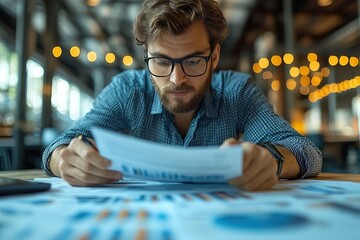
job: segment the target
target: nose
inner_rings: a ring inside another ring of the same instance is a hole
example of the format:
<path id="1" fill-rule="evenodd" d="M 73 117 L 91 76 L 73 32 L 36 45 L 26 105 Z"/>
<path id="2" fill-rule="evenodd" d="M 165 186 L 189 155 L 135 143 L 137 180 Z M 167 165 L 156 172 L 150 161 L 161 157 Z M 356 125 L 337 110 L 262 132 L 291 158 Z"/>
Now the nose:
<path id="1" fill-rule="evenodd" d="M 180 64 L 178 63 L 174 65 L 174 68 L 171 74 L 170 75 L 170 81 L 177 86 L 181 85 L 183 83 L 187 80 L 186 78 L 186 74 L 184 73 Z"/>

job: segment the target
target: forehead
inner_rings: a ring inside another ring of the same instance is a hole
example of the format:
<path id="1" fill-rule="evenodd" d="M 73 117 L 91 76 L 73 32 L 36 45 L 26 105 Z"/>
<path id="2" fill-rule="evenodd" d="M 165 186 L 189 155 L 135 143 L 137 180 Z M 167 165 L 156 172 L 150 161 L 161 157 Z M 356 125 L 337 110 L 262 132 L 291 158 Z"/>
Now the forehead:
<path id="1" fill-rule="evenodd" d="M 159 37 L 152 42 L 148 44 L 148 48 L 149 52 L 157 52 L 175 58 L 182 57 L 197 51 L 203 51 L 210 48 L 209 37 L 205 25 L 200 21 L 196 21 L 184 32 L 177 35 L 173 34 L 168 31 L 161 33 Z"/>

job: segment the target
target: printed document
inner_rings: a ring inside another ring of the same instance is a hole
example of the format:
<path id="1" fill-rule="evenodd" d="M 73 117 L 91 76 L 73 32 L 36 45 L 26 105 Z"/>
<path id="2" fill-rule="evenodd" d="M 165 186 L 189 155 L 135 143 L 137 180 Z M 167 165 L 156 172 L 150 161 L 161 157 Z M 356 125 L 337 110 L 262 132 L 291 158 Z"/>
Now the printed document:
<path id="1" fill-rule="evenodd" d="M 93 128 L 92 132 L 100 154 L 112 162 L 110 169 L 121 171 L 123 176 L 154 181 L 179 182 L 216 183 L 225 183 L 230 179 L 241 175 L 243 158 L 241 145 L 231 146 L 222 148 L 216 147 L 184 147 L 174 146 L 152 142 L 147 140 L 136 138 L 116 132 L 98 128 Z"/>

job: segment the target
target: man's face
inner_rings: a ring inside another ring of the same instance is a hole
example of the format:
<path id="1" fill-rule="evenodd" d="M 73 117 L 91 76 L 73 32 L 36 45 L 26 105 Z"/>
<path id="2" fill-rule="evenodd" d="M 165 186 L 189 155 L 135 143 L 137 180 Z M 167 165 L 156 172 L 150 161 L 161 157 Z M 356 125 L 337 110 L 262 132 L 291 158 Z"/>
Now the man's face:
<path id="1" fill-rule="evenodd" d="M 161 77 L 151 76 L 151 78 L 153 85 L 160 97 L 163 106 L 169 111 L 175 114 L 178 113 L 185 113 L 193 111 L 198 107 L 205 93 L 209 89 L 211 82 L 212 74 L 218 62 L 220 48 L 217 44 L 207 64 L 207 70 L 203 75 L 196 77 L 190 77 L 185 74 L 180 64 L 175 64 L 172 73 L 166 77 Z M 174 35 L 167 32 L 164 33 L 148 46 L 148 57 L 165 57 L 173 59 L 177 59 L 195 55 L 198 56 L 209 56 L 211 51 L 207 33 L 204 25 L 199 21 L 193 24 L 187 31 L 180 35 Z"/>

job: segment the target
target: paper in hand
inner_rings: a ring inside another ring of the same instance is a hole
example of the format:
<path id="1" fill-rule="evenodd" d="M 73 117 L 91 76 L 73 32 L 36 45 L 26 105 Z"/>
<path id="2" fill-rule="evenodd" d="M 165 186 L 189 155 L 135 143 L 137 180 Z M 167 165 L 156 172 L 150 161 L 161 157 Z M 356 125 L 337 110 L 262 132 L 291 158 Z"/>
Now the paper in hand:
<path id="1" fill-rule="evenodd" d="M 116 132 L 98 128 L 93 128 L 92 133 L 97 144 L 100 154 L 112 162 L 110 169 L 121 171 L 125 177 L 138 178 L 155 181 L 178 182 L 194 182 L 203 183 L 226 182 L 230 179 L 242 175 L 242 149 L 241 145 L 231 146 L 225 148 L 213 147 L 181 147 L 162 144 L 136 138 Z"/>

